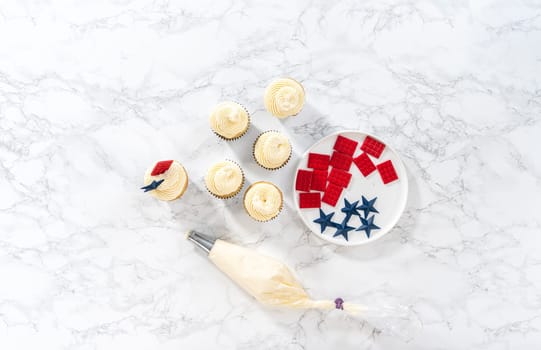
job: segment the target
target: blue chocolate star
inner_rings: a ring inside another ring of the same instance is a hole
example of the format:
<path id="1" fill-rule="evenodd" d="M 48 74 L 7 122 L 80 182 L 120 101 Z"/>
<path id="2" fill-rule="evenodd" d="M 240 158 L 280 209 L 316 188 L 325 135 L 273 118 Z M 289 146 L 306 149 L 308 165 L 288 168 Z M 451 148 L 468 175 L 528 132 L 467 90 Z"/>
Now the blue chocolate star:
<path id="1" fill-rule="evenodd" d="M 348 241 L 348 232 L 355 229 L 354 227 L 347 226 L 347 222 L 345 219 L 342 223 L 336 226 L 337 230 L 333 237 L 342 236 Z"/>
<path id="2" fill-rule="evenodd" d="M 367 236 L 367 238 L 371 238 L 370 237 L 371 230 L 379 229 L 381 228 L 373 223 L 375 215 L 373 215 L 367 219 L 361 217 L 360 219 L 362 224 L 361 226 L 356 229 L 356 231 L 359 231 L 364 230 Z"/>
<path id="3" fill-rule="evenodd" d="M 362 210 L 364 213 L 364 217 L 367 218 L 370 212 L 379 213 L 379 212 L 376 208 L 375 210 L 374 204 L 377 199 L 377 197 L 375 197 L 369 201 L 363 196 L 362 195 L 362 200 L 363 204 L 357 207 L 356 209 Z"/>
<path id="4" fill-rule="evenodd" d="M 320 217 L 317 219 L 313 220 L 314 223 L 316 223 L 320 224 L 321 233 L 323 233 L 327 227 L 336 227 L 336 223 L 331 221 L 332 218 L 334 214 L 334 212 L 333 212 L 329 214 L 328 215 L 323 212 L 323 210 L 319 209 L 319 213 Z"/>
<path id="5" fill-rule="evenodd" d="M 352 215 L 356 215 L 360 216 L 359 212 L 357 210 L 357 206 L 359 202 L 360 201 L 356 201 L 352 203 L 351 203 L 346 199 L 344 197 L 344 203 L 345 201 L 344 207 L 340 210 L 347 215 L 345 220 L 347 223 Z"/>
<path id="6" fill-rule="evenodd" d="M 149 185 L 147 185 L 140 188 L 144 190 L 144 192 L 152 191 L 150 190 L 155 190 L 160 184 L 164 182 L 164 179 L 163 179 L 156 181 L 157 180 L 153 180 Z"/>

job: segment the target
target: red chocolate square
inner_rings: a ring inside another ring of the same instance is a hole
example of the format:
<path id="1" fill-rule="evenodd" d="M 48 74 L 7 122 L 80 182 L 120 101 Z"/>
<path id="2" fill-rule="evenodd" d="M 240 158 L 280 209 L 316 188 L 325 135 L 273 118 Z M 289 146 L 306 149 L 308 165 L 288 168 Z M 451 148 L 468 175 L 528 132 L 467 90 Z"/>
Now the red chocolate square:
<path id="1" fill-rule="evenodd" d="M 362 154 L 357 157 L 353 159 L 353 161 L 360 171 L 365 177 L 372 173 L 372 172 L 376 170 L 376 167 L 368 155 L 368 154 L 363 152 Z"/>
<path id="2" fill-rule="evenodd" d="M 325 154 L 309 153 L 308 158 L 308 168 L 316 169 L 321 170 L 327 170 L 329 165 L 330 156 Z"/>
<path id="3" fill-rule="evenodd" d="M 320 191 L 322 192 L 326 190 L 327 181 L 328 174 L 327 170 L 314 170 L 312 174 L 311 185 L 311 190 Z"/>
<path id="4" fill-rule="evenodd" d="M 155 176 L 160 175 L 164 173 L 169 169 L 173 162 L 173 160 L 164 160 L 166 161 L 161 161 L 157 162 L 151 172 L 151 176 Z"/>
<path id="5" fill-rule="evenodd" d="M 379 158 L 385 147 L 386 146 L 382 143 L 369 136 L 367 136 L 361 146 L 361 150 L 362 150 L 371 155 L 377 158 Z"/>
<path id="6" fill-rule="evenodd" d="M 358 144 L 358 142 L 342 136 L 338 135 L 335 143 L 333 148 L 337 151 L 351 156 L 354 154 Z"/>
<path id="7" fill-rule="evenodd" d="M 352 161 L 352 157 L 349 155 L 335 151 L 334 151 L 330 160 L 330 165 L 336 168 L 341 169 L 347 171 L 349 171 Z"/>
<path id="8" fill-rule="evenodd" d="M 377 169 L 384 184 L 386 184 L 394 181 L 398 179 L 398 177 L 394 167 L 391 160 L 389 160 L 377 165 Z"/>
<path id="9" fill-rule="evenodd" d="M 301 169 L 299 169 L 297 173 L 295 188 L 298 191 L 310 192 L 310 188 L 312 179 L 312 171 Z"/>
<path id="10" fill-rule="evenodd" d="M 332 168 L 328 178 L 329 182 L 339 186 L 345 188 L 349 185 L 352 175 L 352 174 L 343 170 L 335 168 Z"/>
<path id="11" fill-rule="evenodd" d="M 299 207 L 302 208 L 320 208 L 321 206 L 321 194 L 318 192 L 312 192 L 310 193 L 300 193 L 299 196 Z"/>
<path id="12" fill-rule="evenodd" d="M 329 183 L 326 189 L 322 199 L 322 202 L 326 203 L 332 206 L 335 206 L 339 199 L 341 195 L 343 188 L 332 183 Z"/>

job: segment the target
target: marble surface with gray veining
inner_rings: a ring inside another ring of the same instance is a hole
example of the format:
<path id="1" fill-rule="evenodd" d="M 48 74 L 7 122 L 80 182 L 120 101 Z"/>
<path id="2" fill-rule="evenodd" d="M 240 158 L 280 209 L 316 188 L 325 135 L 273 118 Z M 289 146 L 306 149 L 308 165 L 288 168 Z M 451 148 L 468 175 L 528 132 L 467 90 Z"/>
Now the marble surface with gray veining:
<path id="1" fill-rule="evenodd" d="M 1 0 L 0 5 L 0 349 L 16 349 L 155 349 L 535 349 L 541 345 L 541 5 L 540 1 L 427 1 L 219 1 L 121 0 L 103 1 Z M 292 175 L 300 155 L 316 140 L 340 129 L 360 129 L 379 135 L 401 153 L 409 174 L 410 195 L 405 213 L 392 233 L 369 245 L 349 249 L 324 243 L 308 232 L 292 207 Z M 419 323 L 408 337 L 398 337 L 340 312 L 278 310 L 261 307 L 217 270 L 182 234 L 192 227 L 275 256 L 290 265 L 314 299 L 331 299 L 337 297 L 370 305 L 384 299 L 409 306 Z M 265 180 L 277 183 L 285 191 L 285 208 L 277 220 L 263 224 L 252 221 L 243 211 L 240 197 L 226 202 L 212 198 L 201 181 L 209 164 L 225 157 L 241 163 L 249 181 Z M 183 199 L 170 203 L 158 201 L 140 191 L 144 170 L 159 159 L 177 159 L 187 167 L 191 181 Z M 262 96 L 268 81 L 281 76 L 291 76 L 304 84 L 308 102 L 301 114 L 280 122 L 264 110 Z M 237 100 L 250 111 L 253 124 L 247 135 L 235 142 L 220 141 L 208 128 L 208 111 L 221 100 Z M 284 131 L 291 139 L 295 152 L 287 167 L 273 173 L 257 167 L 251 157 L 251 144 L 259 132 L 270 129 Z"/>

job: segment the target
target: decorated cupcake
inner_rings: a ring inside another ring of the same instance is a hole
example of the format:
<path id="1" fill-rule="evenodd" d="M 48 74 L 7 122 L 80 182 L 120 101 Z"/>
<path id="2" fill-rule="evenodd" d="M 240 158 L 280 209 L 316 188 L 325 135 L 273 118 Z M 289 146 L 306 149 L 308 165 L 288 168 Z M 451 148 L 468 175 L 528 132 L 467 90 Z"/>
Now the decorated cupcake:
<path id="1" fill-rule="evenodd" d="M 260 166 L 270 170 L 274 170 L 282 167 L 289 161 L 292 150 L 291 145 L 287 137 L 278 131 L 268 131 L 259 135 L 254 144 L 253 149 L 253 154 L 256 161 Z"/>
<path id="2" fill-rule="evenodd" d="M 214 133 L 225 140 L 233 140 L 239 138 L 245 134 L 249 127 L 250 121 L 249 114 L 243 106 L 237 103 L 228 101 L 217 104 L 211 113 L 209 118 L 210 126 Z"/>
<path id="3" fill-rule="evenodd" d="M 171 201 L 180 198 L 184 193 L 188 184 L 188 176 L 183 166 L 178 161 L 170 160 L 158 161 L 155 165 L 147 170 L 144 176 L 144 185 L 141 189 L 158 199 L 166 201 Z"/>
<path id="4" fill-rule="evenodd" d="M 233 197 L 239 193 L 244 183 L 244 177 L 243 172 L 239 165 L 231 161 L 227 160 L 215 164 L 209 169 L 205 177 L 205 184 L 207 189 L 213 196 L 224 199 Z"/>
<path id="5" fill-rule="evenodd" d="M 296 115 L 300 112 L 303 107 L 305 99 L 304 89 L 300 83 L 290 78 L 280 78 L 271 82 L 270 85 L 266 88 L 264 98 L 264 103 L 267 110 L 273 115 L 279 118 L 284 118 Z"/>
<path id="6" fill-rule="evenodd" d="M 247 189 L 244 195 L 244 207 L 249 216 L 258 221 L 265 222 L 274 219 L 280 212 L 283 206 L 283 198 L 282 193 L 278 187 L 271 183 L 262 181 L 253 184 Z"/>

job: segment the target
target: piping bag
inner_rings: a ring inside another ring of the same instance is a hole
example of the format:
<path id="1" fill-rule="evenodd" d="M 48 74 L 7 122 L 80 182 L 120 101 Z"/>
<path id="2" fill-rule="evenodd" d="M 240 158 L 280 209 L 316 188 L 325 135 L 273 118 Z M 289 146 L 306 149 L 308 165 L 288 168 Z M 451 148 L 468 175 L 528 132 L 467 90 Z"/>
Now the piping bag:
<path id="1" fill-rule="evenodd" d="M 409 338 L 409 328 L 412 316 L 408 308 L 393 306 L 386 303 L 373 307 L 347 302 L 339 297 L 333 300 L 314 300 L 310 297 L 285 264 L 271 257 L 258 253 L 253 250 L 230 243 L 223 240 L 210 238 L 196 231 L 189 231 L 186 235 L 187 239 L 206 252 L 209 258 L 219 269 L 262 304 L 270 306 L 280 306 L 299 309 L 311 309 L 330 310 L 337 309 L 346 311 L 350 315 L 358 316 L 380 330 L 388 331 L 402 338 Z"/>

